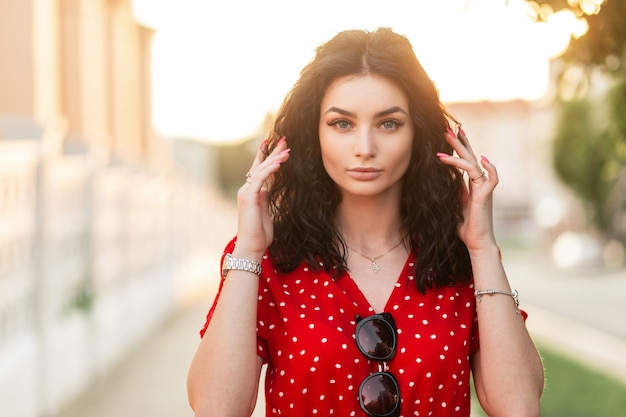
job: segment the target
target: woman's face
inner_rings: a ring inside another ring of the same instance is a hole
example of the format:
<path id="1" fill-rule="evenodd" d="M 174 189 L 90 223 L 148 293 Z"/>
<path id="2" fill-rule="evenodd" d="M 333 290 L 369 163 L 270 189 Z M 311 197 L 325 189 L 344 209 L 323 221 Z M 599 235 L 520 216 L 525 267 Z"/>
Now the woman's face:
<path id="1" fill-rule="evenodd" d="M 413 126 L 410 119 L 408 97 L 398 86 L 386 78 L 375 75 L 359 75 L 339 78 L 328 87 L 321 102 L 319 132 L 322 159 L 326 171 L 338 186 L 344 196 L 383 196 L 400 197 L 402 178 L 408 167 L 411 157 L 413 134 Z"/>

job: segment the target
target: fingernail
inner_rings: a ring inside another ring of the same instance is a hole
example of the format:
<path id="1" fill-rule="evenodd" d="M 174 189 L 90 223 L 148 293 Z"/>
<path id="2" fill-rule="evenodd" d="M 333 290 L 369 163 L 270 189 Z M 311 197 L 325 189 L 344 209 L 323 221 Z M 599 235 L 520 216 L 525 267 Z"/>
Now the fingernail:
<path id="1" fill-rule="evenodd" d="M 490 162 L 487 157 L 486 157 L 483 155 L 481 155 L 481 160 L 487 163 L 491 163 Z"/>
<path id="2" fill-rule="evenodd" d="M 455 136 L 454 132 L 448 127 L 446 131 L 447 136 L 448 135 Z"/>
<path id="3" fill-rule="evenodd" d="M 450 157 L 450 155 L 445 153 L 439 152 L 438 151 L 436 155 L 441 158 L 446 158 Z"/>

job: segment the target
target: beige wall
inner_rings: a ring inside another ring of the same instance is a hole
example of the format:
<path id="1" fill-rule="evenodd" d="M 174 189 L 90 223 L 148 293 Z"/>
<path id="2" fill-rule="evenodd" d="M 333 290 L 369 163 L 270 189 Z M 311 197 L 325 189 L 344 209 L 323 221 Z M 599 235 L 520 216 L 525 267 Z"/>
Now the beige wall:
<path id="1" fill-rule="evenodd" d="M 95 146 L 132 159 L 147 157 L 155 146 L 156 139 L 151 128 L 150 73 L 152 30 L 138 24 L 134 19 L 131 0 L 0 0 L 0 114 L 0 118 L 10 116 L 28 117 L 42 127 L 61 116 L 67 120 L 67 142 Z"/>
<path id="2" fill-rule="evenodd" d="M 34 112 L 33 94 L 34 96 L 34 54 L 33 47 L 34 39 L 32 13 L 33 15 L 33 6 L 31 1 L 27 0 L 22 1 L 0 0 L 0 63 L 0 113 L 30 114 Z"/>

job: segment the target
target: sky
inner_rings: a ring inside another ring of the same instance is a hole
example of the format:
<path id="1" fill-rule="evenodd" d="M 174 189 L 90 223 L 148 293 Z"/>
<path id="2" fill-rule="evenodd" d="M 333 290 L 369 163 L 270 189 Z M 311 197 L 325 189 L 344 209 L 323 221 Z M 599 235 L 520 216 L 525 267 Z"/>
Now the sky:
<path id="1" fill-rule="evenodd" d="M 557 13 L 546 23 L 536 23 L 530 18 L 522 0 L 323 0 L 308 1 L 288 0 L 134 0 L 135 15 L 140 22 L 156 30 L 153 45 L 154 122 L 158 132 L 167 137 L 187 137 L 213 141 L 229 141 L 248 136 L 261 125 L 267 112 L 276 109 L 297 78 L 300 71 L 312 58 L 316 47 L 342 30 L 389 27 L 409 38 L 420 61 L 437 86 L 443 102 L 503 101 L 517 98 L 535 100 L 545 94 L 548 85 L 549 60 L 565 49 L 576 22 L 573 15 Z"/>

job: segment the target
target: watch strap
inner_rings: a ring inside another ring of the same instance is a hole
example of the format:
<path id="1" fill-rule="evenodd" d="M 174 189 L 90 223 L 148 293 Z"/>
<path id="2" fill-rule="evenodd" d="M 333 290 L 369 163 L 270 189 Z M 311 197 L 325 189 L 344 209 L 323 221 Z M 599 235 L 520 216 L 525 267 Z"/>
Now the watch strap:
<path id="1" fill-rule="evenodd" d="M 226 254 L 223 261 L 222 272 L 222 276 L 225 278 L 229 270 L 240 270 L 254 273 L 258 276 L 260 276 L 262 271 L 262 265 L 258 262 L 246 259 L 232 257 L 232 254 Z"/>

